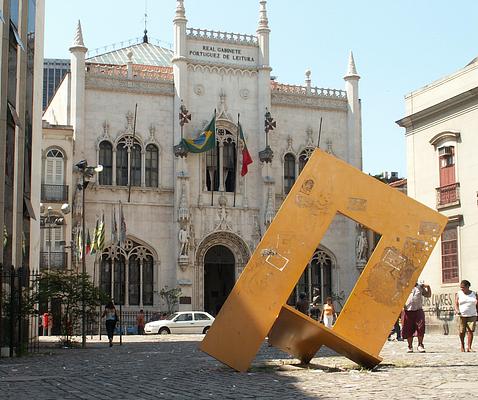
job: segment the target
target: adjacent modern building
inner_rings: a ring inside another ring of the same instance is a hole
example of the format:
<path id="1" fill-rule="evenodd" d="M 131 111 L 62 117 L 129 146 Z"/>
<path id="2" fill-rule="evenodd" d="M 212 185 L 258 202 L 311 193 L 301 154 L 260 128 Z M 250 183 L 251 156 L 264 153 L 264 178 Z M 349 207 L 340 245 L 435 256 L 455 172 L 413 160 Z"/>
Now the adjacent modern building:
<path id="1" fill-rule="evenodd" d="M 64 77 L 70 70 L 70 59 L 44 59 L 43 76 L 43 110 L 45 110 L 50 100 L 60 84 Z"/>
<path id="2" fill-rule="evenodd" d="M 126 310 L 166 310 L 160 294 L 161 289 L 180 287 L 180 310 L 205 310 L 216 315 L 318 142 L 320 125 L 320 147 L 358 168 L 362 169 L 361 107 L 359 96 L 359 80 L 353 56 L 349 56 L 343 89 L 325 89 L 313 86 L 310 71 L 306 71 L 304 85 L 291 85 L 279 82 L 271 76 L 269 41 L 271 37 L 265 0 L 259 1 L 259 18 L 256 35 L 224 32 L 188 27 L 184 0 L 178 0 L 173 22 L 174 47 L 172 51 L 150 43 L 146 32 L 142 42 L 89 58 L 79 22 L 71 49 L 71 68 L 46 108 L 43 122 L 42 170 L 43 204 L 59 216 L 62 202 L 72 204 L 72 215 L 64 219 L 62 229 L 55 228 L 55 252 L 66 253 L 64 265 L 78 268 L 78 238 L 84 215 L 91 238 L 97 221 L 104 221 L 106 236 L 102 250 L 86 257 L 87 270 L 97 284 Z M 361 231 L 354 222 L 338 214 L 326 237 L 317 247 L 291 299 L 292 304 L 302 291 L 312 298 L 313 289 L 318 288 L 323 301 L 329 294 L 342 299 L 350 293 L 366 260 L 356 260 L 355 242 Z M 215 115 L 216 121 L 216 145 L 204 153 L 186 153 L 179 144 L 182 138 L 196 139 Z M 90 175 L 87 188 L 75 165 L 85 169 L 83 159 L 91 166 L 103 165 L 103 171 Z M 253 160 L 244 175 L 241 154 L 246 145 Z M 265 133 L 266 115 L 271 129 Z M 119 242 L 117 232 L 127 232 Z M 239 121 L 244 135 L 239 135 Z"/>
<path id="3" fill-rule="evenodd" d="M 453 305 L 454 295 L 459 289 L 459 282 L 464 279 L 469 280 L 475 288 L 478 284 L 476 241 L 478 234 L 478 180 L 475 173 L 478 166 L 478 160 L 474 151 L 478 141 L 476 133 L 478 129 L 478 59 L 474 58 L 469 64 L 455 72 L 405 96 L 406 116 L 396 122 L 406 129 L 408 184 L 408 195 L 446 215 L 449 221 L 439 243 L 432 254 L 422 274 L 422 278 L 431 284 L 433 295 L 426 305 L 430 315 L 429 322 L 439 327 L 446 332 L 449 328 L 448 322 L 454 319 Z"/>
<path id="4" fill-rule="evenodd" d="M 24 276 L 28 276 L 28 271 L 38 269 L 39 248 L 35 245 L 30 246 L 31 238 L 39 235 L 40 171 L 33 166 L 40 164 L 41 156 L 41 105 L 43 50 L 44 0 L 3 0 L 0 4 L 0 23 L 1 31 L 0 52 L 0 173 L 0 226 L 3 232 L 3 244 L 0 248 L 0 266 L 8 275 L 12 267 L 16 272 L 23 271 Z M 10 294 L 13 289 L 16 294 L 17 285 L 29 284 L 16 280 L 13 288 L 9 280 L 4 280 L 7 275 L 0 274 L 0 347 L 3 355 L 17 345 L 20 318 L 7 328 L 6 323 L 8 316 L 1 304 Z"/>

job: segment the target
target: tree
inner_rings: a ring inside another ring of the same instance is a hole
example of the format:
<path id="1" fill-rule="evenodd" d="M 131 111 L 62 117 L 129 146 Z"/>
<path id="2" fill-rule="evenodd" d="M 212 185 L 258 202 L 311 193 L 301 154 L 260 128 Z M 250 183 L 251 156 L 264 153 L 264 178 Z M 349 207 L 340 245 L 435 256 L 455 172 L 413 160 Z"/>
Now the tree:
<path id="1" fill-rule="evenodd" d="M 160 296 L 166 303 L 168 311 L 169 314 L 173 312 L 176 305 L 177 304 L 182 293 L 181 289 L 177 287 L 177 288 L 168 289 L 168 286 L 166 286 L 159 292 Z"/>
<path id="2" fill-rule="evenodd" d="M 107 301 L 106 297 L 90 280 L 88 275 L 74 272 L 60 270 L 43 273 L 40 279 L 39 286 L 39 302 L 47 302 L 52 299 L 58 299 L 62 305 L 61 332 L 66 344 L 70 344 L 74 330 L 79 324 L 82 318 L 83 286 L 84 284 L 85 308 L 86 318 L 94 318 L 95 314 L 96 308 Z"/>

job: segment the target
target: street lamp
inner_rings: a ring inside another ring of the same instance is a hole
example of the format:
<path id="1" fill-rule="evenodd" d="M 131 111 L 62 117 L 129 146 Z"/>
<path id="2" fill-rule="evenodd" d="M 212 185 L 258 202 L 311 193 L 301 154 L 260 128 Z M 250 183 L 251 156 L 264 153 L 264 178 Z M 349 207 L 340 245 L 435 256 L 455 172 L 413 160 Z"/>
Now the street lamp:
<path id="1" fill-rule="evenodd" d="M 82 190 L 82 348 L 86 348 L 86 320 L 85 287 L 86 265 L 86 250 L 85 221 L 85 192 L 90 180 L 96 173 L 100 173 L 103 169 L 103 165 L 89 166 L 87 160 L 81 160 L 75 165 L 82 178 L 81 182 L 78 186 L 78 190 Z"/>

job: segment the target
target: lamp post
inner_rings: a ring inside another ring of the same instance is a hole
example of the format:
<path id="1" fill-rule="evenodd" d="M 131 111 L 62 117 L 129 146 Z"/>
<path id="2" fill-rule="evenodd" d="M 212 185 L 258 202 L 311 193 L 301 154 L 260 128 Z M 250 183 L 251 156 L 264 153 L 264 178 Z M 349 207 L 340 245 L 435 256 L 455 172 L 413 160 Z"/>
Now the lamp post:
<path id="1" fill-rule="evenodd" d="M 86 160 L 82 160 L 75 165 L 81 175 L 81 184 L 77 186 L 82 192 L 82 266 L 82 348 L 86 348 L 86 310 L 85 287 L 86 265 L 86 250 L 85 221 L 85 191 L 89 183 L 89 180 L 97 173 L 101 172 L 103 169 L 103 165 L 89 166 Z"/>

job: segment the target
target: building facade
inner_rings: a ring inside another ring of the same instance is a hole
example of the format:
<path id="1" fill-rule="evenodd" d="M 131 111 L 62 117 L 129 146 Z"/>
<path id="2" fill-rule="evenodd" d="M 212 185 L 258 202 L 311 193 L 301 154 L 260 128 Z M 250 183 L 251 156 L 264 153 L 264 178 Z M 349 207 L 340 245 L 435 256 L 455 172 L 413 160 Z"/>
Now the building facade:
<path id="1" fill-rule="evenodd" d="M 43 78 L 43 110 L 45 110 L 49 102 L 65 75 L 69 72 L 70 68 L 70 59 L 44 59 Z"/>
<path id="2" fill-rule="evenodd" d="M 409 94 L 405 97 L 406 115 L 396 123 L 406 129 L 408 182 L 408 195 L 446 215 L 449 221 L 438 246 L 437 245 L 422 274 L 422 278 L 431 284 L 433 294 L 431 300 L 425 305 L 430 316 L 429 322 L 445 332 L 449 329 L 448 322 L 454 319 L 453 304 L 455 294 L 459 289 L 459 281 L 466 279 L 477 285 L 478 273 L 475 268 L 478 260 L 475 248 L 478 231 L 478 205 L 477 179 L 474 173 L 478 162 L 474 153 L 478 123 L 478 59 L 474 59 L 468 65 L 454 73 L 447 76 Z"/>
<path id="3" fill-rule="evenodd" d="M 149 43 L 146 33 L 143 42 L 88 59 L 80 24 L 71 49 L 71 68 L 45 111 L 44 127 L 43 166 L 51 156 L 64 161 L 56 177 L 58 184 L 71 184 L 72 218 L 72 241 L 80 226 L 80 216 L 85 212 L 86 224 L 91 233 L 98 218 L 105 218 L 106 242 L 102 251 L 86 258 L 88 271 L 98 285 L 127 309 L 166 310 L 159 292 L 165 288 L 181 288 L 179 308 L 184 310 L 197 309 L 217 313 L 311 153 L 317 146 L 321 124 L 320 147 L 360 169 L 362 165 L 360 101 L 358 95 L 358 76 L 351 53 L 343 90 L 312 87 L 310 70 L 306 72 L 304 86 L 285 85 L 272 78 L 269 57 L 269 28 L 265 0 L 259 1 L 259 20 L 256 35 L 229 33 L 188 27 L 184 2 L 178 0 L 173 22 L 174 36 L 173 51 Z M 330 294 L 342 299 L 351 291 L 360 272 L 357 264 L 355 246 L 358 230 L 354 222 L 338 214 L 325 239 L 318 245 L 296 290 L 291 295 L 292 303 L 302 290 L 312 299 L 313 288 L 319 288 L 323 300 Z M 215 115 L 217 145 L 206 153 L 186 153 L 179 144 L 182 138 L 196 138 Z M 84 159 L 91 165 L 102 164 L 103 171 L 93 177 L 85 192 L 85 208 L 81 208 L 78 176 L 71 167 Z M 253 160 L 246 174 L 242 174 L 241 153 L 246 143 Z M 126 236 L 119 246 L 112 226 L 126 226 Z M 274 120 L 276 128 L 265 132 L 265 114 Z M 192 115 L 181 124 L 178 114 Z M 239 120 L 245 141 L 239 135 Z"/>
<path id="4" fill-rule="evenodd" d="M 26 273 L 37 268 L 39 255 L 37 246 L 30 246 L 31 238 L 39 235 L 39 190 L 40 172 L 33 167 L 40 159 L 41 137 L 41 106 L 43 47 L 44 0 L 5 0 L 0 3 L 0 23 L 2 39 L 0 45 L 0 176 L 0 225 L 3 229 L 3 244 L 0 248 L 0 266 L 3 271 L 9 271 L 13 267 L 17 274 L 20 269 Z M 8 297 L 13 289 L 16 293 L 17 286 L 12 288 L 10 281 L 6 281 L 3 274 L 0 283 L 0 345 L 3 355 L 7 346 L 19 344 L 7 338 L 11 331 L 17 339 L 16 329 L 7 329 L 5 325 L 8 317 L 1 302 Z M 14 287 L 21 284 L 15 281 Z"/>

